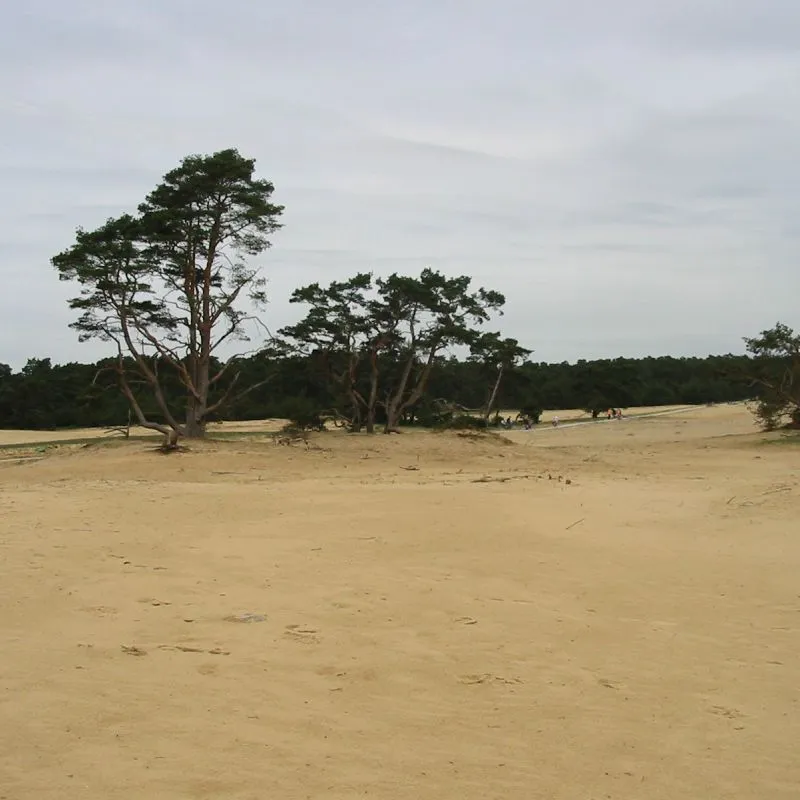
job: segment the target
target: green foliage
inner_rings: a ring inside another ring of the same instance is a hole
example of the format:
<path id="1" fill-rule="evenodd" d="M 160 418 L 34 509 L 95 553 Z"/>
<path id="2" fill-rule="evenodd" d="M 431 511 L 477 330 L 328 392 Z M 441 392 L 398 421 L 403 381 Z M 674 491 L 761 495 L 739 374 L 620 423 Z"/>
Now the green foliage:
<path id="1" fill-rule="evenodd" d="M 287 413 L 283 416 L 289 420 L 293 428 L 304 431 L 311 430 L 321 431 L 325 429 L 325 422 L 320 408 L 311 400 L 305 397 L 292 398 L 286 403 Z"/>
<path id="2" fill-rule="evenodd" d="M 501 384 L 505 375 L 509 373 L 531 354 L 531 350 L 521 347 L 518 341 L 512 338 L 501 338 L 499 333 L 489 332 L 475 336 L 470 344 L 470 353 L 469 360 L 479 365 L 487 376 L 488 385 L 486 400 L 483 413 L 484 419 L 488 419 L 495 408 L 501 403 L 500 394 Z"/>
<path id="3" fill-rule="evenodd" d="M 608 370 L 631 402 L 627 407 L 646 405 L 687 404 L 687 397 L 699 397 L 699 403 L 718 403 L 756 399 L 761 388 L 742 377 L 761 373 L 766 367 L 758 358 L 728 355 L 703 358 L 671 358 L 624 359 L 624 368 L 617 373 L 618 360 L 563 364 L 524 363 L 508 374 L 503 391 L 503 407 L 531 414 L 534 410 L 584 407 L 581 376 L 589 363 L 595 371 Z M 120 425 L 126 422 L 129 405 L 118 386 L 115 358 L 88 364 L 53 365 L 46 359 L 32 360 L 17 372 L 0 371 L 0 428 L 42 429 Z M 252 391 L 235 397 L 225 413 L 225 419 L 236 420 L 291 417 L 298 398 L 304 398 L 318 410 L 335 408 L 341 396 L 333 383 L 320 371 L 314 357 L 283 353 L 280 349 L 270 349 L 240 360 L 241 384 L 257 386 Z M 425 393 L 407 413 L 407 421 L 435 428 L 444 418 L 464 412 L 458 409 L 482 409 L 486 396 L 486 376 L 476 363 L 449 358 L 437 363 Z M 163 375 L 165 400 L 179 414 L 186 392 L 178 377 Z M 146 413 L 158 413 L 147 383 L 141 380 L 130 384 Z M 382 367 L 390 372 L 400 369 L 387 358 Z M 376 423 L 383 423 L 382 408 L 377 408 Z M 369 370 L 364 375 L 364 391 L 368 390 Z M 446 404 L 430 398 L 446 398 Z"/>
<path id="4" fill-rule="evenodd" d="M 239 376 L 233 360 L 220 364 L 215 355 L 222 342 L 248 339 L 246 327 L 250 312 L 241 306 L 245 298 L 256 308 L 266 301 L 260 269 L 249 264 L 247 258 L 261 254 L 270 246 L 269 235 L 279 228 L 277 220 L 283 209 L 271 203 L 272 183 L 254 178 L 255 162 L 230 149 L 207 156 L 189 156 L 170 172 L 139 206 L 137 215 L 125 214 L 92 231 L 77 230 L 75 244 L 52 259 L 61 279 L 79 284 L 80 294 L 70 301 L 70 307 L 80 313 L 71 327 L 78 331 L 80 340 L 97 339 L 114 344 L 117 356 L 113 364 L 119 386 L 142 426 L 186 436 L 202 436 L 208 420 L 230 401 Z M 169 381 L 176 381 L 182 388 L 181 409 L 169 401 Z M 151 408 L 146 408 L 136 385 L 143 388 Z"/>
<path id="5" fill-rule="evenodd" d="M 426 428 L 437 428 L 446 427 L 454 417 L 454 412 L 452 408 L 438 400 L 431 400 L 430 398 L 424 397 L 413 409 L 414 417 L 414 421 L 418 426 Z"/>
<path id="6" fill-rule="evenodd" d="M 773 328 L 761 332 L 758 337 L 744 339 L 748 351 L 754 358 L 754 362 L 748 374 L 751 383 L 758 391 L 754 412 L 756 419 L 765 430 L 772 430 L 782 427 L 800 428 L 800 336 L 784 323 L 777 323 Z"/>
<path id="7" fill-rule="evenodd" d="M 336 409 L 349 418 L 352 430 L 359 430 L 363 423 L 371 433 L 379 416 L 384 418 L 386 433 L 415 417 L 418 404 L 425 394 L 430 377 L 452 348 L 474 344 L 478 337 L 475 329 L 489 319 L 491 313 L 500 310 L 505 300 L 499 293 L 482 289 L 472 290 L 470 277 L 449 278 L 434 270 L 424 269 L 417 278 L 395 274 L 375 279 L 368 273 L 359 274 L 348 281 L 334 282 L 324 288 L 317 283 L 295 290 L 290 302 L 308 305 L 306 316 L 296 325 L 285 327 L 279 332 L 300 352 L 316 361 L 327 378 Z"/>
<path id="8" fill-rule="evenodd" d="M 425 393 L 434 368 L 440 365 L 446 353 L 453 347 L 470 345 L 477 337 L 476 329 L 489 320 L 492 313 L 501 311 L 505 299 L 502 294 L 482 288 L 472 290 L 470 276 L 448 278 L 439 272 L 425 268 L 417 279 L 393 274 L 385 279 L 379 278 L 376 282 L 378 298 L 370 308 L 388 363 L 395 369 L 385 369 L 381 377 L 386 418 L 385 432 L 396 430 L 405 414 L 418 403 Z"/>
<path id="9" fill-rule="evenodd" d="M 458 414 L 438 427 L 453 430 L 487 430 L 489 426 L 488 422 L 484 417 L 466 414 Z"/>
<path id="10" fill-rule="evenodd" d="M 295 325 L 284 327 L 279 332 L 297 351 L 312 360 L 321 375 L 332 387 L 336 396 L 334 404 L 340 414 L 348 418 L 351 429 L 360 430 L 363 416 L 366 412 L 368 430 L 373 431 L 375 396 L 368 402 L 360 390 L 359 381 L 361 367 L 370 354 L 373 372 L 377 372 L 377 354 L 381 346 L 375 335 L 374 321 L 371 316 L 369 295 L 373 287 L 371 273 L 361 273 L 346 281 L 334 281 L 325 288 L 316 283 L 295 290 L 290 297 L 290 303 L 309 306 L 305 317 Z"/>
<path id="11" fill-rule="evenodd" d="M 544 410 L 538 405 L 525 405 L 520 410 L 520 415 L 523 419 L 527 419 L 533 424 L 539 424 L 542 415 Z"/>

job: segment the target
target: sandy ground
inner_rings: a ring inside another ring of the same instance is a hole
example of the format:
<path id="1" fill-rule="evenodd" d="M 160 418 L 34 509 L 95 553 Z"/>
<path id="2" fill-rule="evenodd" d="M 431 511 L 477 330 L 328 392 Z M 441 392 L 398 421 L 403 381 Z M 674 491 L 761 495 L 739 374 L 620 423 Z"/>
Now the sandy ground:
<path id="1" fill-rule="evenodd" d="M 417 433 L 371 438 L 334 433 L 315 437 L 310 447 L 273 445 L 267 438 L 212 442 L 164 457 L 143 441 L 50 447 L 34 461 L 0 463 L 0 642 L 0 799 L 223 798 L 234 800 L 321 798 L 579 800 L 784 799 L 800 797 L 799 627 L 800 619 L 800 447 L 757 434 L 745 409 L 725 406 L 660 417 L 491 436 Z"/>

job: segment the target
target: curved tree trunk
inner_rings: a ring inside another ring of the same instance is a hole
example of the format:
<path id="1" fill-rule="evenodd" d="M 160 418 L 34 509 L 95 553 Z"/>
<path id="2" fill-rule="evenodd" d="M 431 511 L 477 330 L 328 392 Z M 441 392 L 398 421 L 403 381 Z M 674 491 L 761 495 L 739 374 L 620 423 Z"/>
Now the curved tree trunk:
<path id="1" fill-rule="evenodd" d="M 370 363 L 371 367 L 370 380 L 370 389 L 367 402 L 366 415 L 366 432 L 373 435 L 375 428 L 375 422 L 378 386 L 378 377 L 377 352 L 374 348 L 370 354 Z"/>
<path id="2" fill-rule="evenodd" d="M 503 366 L 500 366 L 498 370 L 498 374 L 486 407 L 484 414 L 484 419 L 488 420 L 494 407 L 497 396 L 503 375 Z"/>

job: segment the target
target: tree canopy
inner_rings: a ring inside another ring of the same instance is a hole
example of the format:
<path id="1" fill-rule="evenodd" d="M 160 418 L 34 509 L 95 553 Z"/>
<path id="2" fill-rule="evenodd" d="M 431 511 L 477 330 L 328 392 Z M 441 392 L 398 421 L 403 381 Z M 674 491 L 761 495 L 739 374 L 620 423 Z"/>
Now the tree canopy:
<path id="1" fill-rule="evenodd" d="M 79 284 L 81 293 L 69 303 L 80 314 L 72 325 L 83 341 L 94 338 L 113 343 L 117 354 L 112 366 L 120 386 L 140 425 L 177 436 L 202 437 L 208 417 L 228 404 L 239 387 L 240 372 L 235 367 L 237 357 L 218 361 L 219 346 L 231 340 L 249 341 L 247 321 L 258 321 L 256 314 L 266 301 L 261 268 L 250 261 L 268 248 L 283 208 L 272 203 L 273 184 L 254 176 L 255 162 L 228 148 L 208 156 L 191 155 L 170 171 L 138 207 L 138 214 L 122 214 L 93 231 L 77 230 L 75 244 L 52 259 L 61 279 Z M 185 398 L 179 413 L 168 400 L 165 389 L 166 372 L 179 382 Z M 146 383 L 158 410 L 158 420 L 146 413 L 133 386 Z"/>
<path id="2" fill-rule="evenodd" d="M 779 322 L 773 328 L 762 331 L 758 336 L 744 339 L 748 351 L 754 358 L 754 362 L 748 374 L 751 382 L 758 390 L 758 401 L 754 413 L 763 426 L 769 430 L 785 425 L 800 427 L 800 335 L 787 325 Z"/>
<path id="3" fill-rule="evenodd" d="M 308 306 L 307 314 L 298 324 L 284 328 L 279 332 L 301 352 L 314 357 L 324 366 L 330 379 L 341 395 L 338 412 L 347 419 L 352 430 L 359 431 L 364 423 L 368 432 L 373 432 L 378 409 L 383 410 L 384 432 L 396 431 L 405 413 L 422 399 L 435 368 L 453 347 L 475 345 L 479 338 L 477 329 L 490 319 L 492 312 L 499 312 L 506 300 L 500 293 L 480 288 L 473 290 L 469 276 L 449 277 L 426 267 L 417 278 L 395 274 L 384 278 L 361 272 L 348 281 L 335 281 L 324 288 L 317 283 L 295 290 L 290 301 Z"/>

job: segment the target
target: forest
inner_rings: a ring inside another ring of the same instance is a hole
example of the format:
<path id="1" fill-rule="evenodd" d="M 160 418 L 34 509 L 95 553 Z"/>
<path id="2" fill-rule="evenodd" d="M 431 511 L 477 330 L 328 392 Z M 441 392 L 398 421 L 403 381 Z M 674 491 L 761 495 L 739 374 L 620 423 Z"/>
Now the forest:
<path id="1" fill-rule="evenodd" d="M 504 409 L 598 409 L 654 405 L 719 403 L 752 398 L 756 392 L 747 378 L 753 366 L 750 356 L 727 355 L 702 358 L 656 358 L 603 360 L 553 364 L 526 361 L 506 373 L 493 407 Z M 128 419 L 129 403 L 118 387 L 114 358 L 92 364 L 71 363 L 53 366 L 49 359 L 31 359 L 18 373 L 0 363 L 0 428 L 39 429 L 122 425 Z M 342 414 L 348 413 L 326 367 L 311 356 L 275 356 L 265 352 L 240 361 L 241 384 L 256 387 L 216 415 L 216 419 L 239 420 L 273 418 L 295 419 L 338 408 Z M 418 421 L 427 422 L 424 413 L 433 400 L 443 400 L 465 409 L 484 409 L 494 374 L 481 363 L 452 357 L 443 359 L 432 372 L 427 390 L 414 407 Z M 185 390 L 178 380 L 164 383 L 170 406 L 178 413 L 185 401 Z M 147 414 L 158 413 L 143 386 L 141 401 Z"/>

